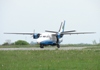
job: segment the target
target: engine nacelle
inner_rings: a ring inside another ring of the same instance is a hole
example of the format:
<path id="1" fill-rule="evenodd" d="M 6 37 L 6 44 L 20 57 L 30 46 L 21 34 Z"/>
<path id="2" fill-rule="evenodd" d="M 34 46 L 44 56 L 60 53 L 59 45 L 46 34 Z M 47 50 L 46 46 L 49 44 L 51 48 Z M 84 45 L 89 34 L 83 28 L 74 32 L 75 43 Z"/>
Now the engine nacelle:
<path id="1" fill-rule="evenodd" d="M 63 34 L 57 34 L 57 36 L 56 36 L 58 39 L 63 37 Z"/>
<path id="2" fill-rule="evenodd" d="M 39 33 L 35 33 L 34 35 L 33 33 L 33 39 L 35 39 L 39 38 L 40 34 Z"/>

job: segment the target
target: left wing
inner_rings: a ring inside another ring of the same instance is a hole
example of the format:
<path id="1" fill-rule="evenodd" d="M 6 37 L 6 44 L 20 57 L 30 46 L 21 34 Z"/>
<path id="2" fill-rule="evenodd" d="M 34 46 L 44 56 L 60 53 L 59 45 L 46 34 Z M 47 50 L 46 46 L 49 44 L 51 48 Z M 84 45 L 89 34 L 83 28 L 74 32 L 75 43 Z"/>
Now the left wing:
<path id="1" fill-rule="evenodd" d="M 65 33 L 60 33 L 66 35 L 77 34 L 92 34 L 96 32 L 72 32 L 74 33 L 70 32 L 63 32 Z"/>

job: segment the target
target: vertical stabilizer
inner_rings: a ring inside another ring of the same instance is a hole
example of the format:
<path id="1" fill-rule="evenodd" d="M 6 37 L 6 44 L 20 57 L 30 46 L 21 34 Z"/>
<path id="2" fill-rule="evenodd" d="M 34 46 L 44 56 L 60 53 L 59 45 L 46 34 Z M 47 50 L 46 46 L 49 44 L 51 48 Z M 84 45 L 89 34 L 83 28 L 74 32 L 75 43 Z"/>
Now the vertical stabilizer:
<path id="1" fill-rule="evenodd" d="M 65 19 L 63 22 L 62 21 L 59 29 L 59 33 L 64 32 L 65 23 Z"/>

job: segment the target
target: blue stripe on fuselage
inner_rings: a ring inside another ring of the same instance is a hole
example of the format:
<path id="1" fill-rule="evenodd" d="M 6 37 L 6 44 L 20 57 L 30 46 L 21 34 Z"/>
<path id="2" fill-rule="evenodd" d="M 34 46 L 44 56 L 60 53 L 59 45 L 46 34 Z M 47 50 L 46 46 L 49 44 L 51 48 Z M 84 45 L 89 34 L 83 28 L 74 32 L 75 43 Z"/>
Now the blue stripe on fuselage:
<path id="1" fill-rule="evenodd" d="M 46 45 L 50 45 L 57 44 L 55 42 L 50 40 L 48 40 L 40 42 L 40 44 Z"/>

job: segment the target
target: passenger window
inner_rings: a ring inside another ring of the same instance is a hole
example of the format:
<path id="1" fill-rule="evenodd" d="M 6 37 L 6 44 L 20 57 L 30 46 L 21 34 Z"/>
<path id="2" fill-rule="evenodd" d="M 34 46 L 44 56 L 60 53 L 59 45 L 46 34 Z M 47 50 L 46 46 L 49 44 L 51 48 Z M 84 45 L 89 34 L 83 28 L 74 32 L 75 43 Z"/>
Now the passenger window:
<path id="1" fill-rule="evenodd" d="M 44 36 L 42 37 L 47 37 L 45 36 Z"/>

